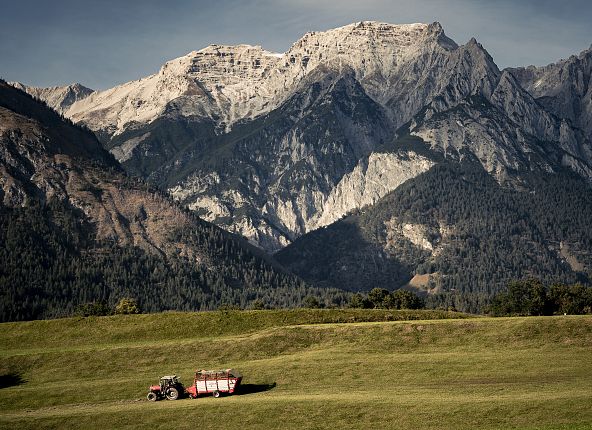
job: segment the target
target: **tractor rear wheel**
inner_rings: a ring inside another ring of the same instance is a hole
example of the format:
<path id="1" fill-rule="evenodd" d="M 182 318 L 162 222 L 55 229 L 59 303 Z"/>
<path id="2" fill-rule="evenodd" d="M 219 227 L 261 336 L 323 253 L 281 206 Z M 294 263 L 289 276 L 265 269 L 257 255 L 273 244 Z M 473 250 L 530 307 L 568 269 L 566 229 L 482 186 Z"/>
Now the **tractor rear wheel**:
<path id="1" fill-rule="evenodd" d="M 156 393 L 152 392 L 149 392 L 147 395 L 147 400 L 151 401 L 155 401 L 157 400 L 157 396 Z"/>
<path id="2" fill-rule="evenodd" d="M 177 400 L 179 397 L 179 392 L 176 387 L 171 387 L 167 389 L 166 396 L 168 400 Z"/>
<path id="3" fill-rule="evenodd" d="M 220 392 L 216 390 L 216 391 L 213 392 L 213 397 L 218 398 L 219 398 L 221 394 Z"/>

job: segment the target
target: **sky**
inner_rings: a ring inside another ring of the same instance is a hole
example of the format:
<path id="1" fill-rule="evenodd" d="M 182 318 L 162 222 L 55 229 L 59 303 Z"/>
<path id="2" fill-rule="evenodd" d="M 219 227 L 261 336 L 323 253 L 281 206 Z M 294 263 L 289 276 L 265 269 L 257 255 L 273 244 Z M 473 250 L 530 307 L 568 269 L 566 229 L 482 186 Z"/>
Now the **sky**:
<path id="1" fill-rule="evenodd" d="M 592 44 L 592 0 L 273 0 L 219 0 L 215 1 L 165 0 L 0 0 L 0 78 L 37 86 L 51 86 L 79 82 L 93 89 L 104 89 L 157 72 L 164 62 L 211 44 L 253 44 L 272 51 L 284 52 L 307 31 L 321 31 L 359 21 L 370 20 L 393 23 L 441 22 L 446 34 L 460 44 L 464 44 L 473 36 L 489 51 L 499 67 L 547 64 L 580 52 Z"/>

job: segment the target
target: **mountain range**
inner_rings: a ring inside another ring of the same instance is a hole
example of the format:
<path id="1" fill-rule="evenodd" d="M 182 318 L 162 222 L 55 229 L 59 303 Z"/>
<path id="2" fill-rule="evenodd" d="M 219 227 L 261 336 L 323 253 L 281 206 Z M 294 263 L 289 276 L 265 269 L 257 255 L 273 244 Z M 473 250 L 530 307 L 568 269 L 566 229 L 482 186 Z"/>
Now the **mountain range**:
<path id="1" fill-rule="evenodd" d="M 403 287 L 428 291 L 434 306 L 445 304 L 476 311 L 511 278 L 537 275 L 547 280 L 588 282 L 592 270 L 590 233 L 592 160 L 592 49 L 549 66 L 499 69 L 487 51 L 474 39 L 461 46 L 447 36 L 439 23 L 398 25 L 375 22 L 360 22 L 324 32 L 309 32 L 284 53 L 274 53 L 252 45 L 212 45 L 168 62 L 154 75 L 96 92 L 79 84 L 43 89 L 13 84 L 42 100 L 72 122 L 91 130 L 127 173 L 147 181 L 204 220 L 245 238 L 252 244 L 274 255 L 286 268 L 311 284 L 355 291 L 379 286 L 391 289 Z"/>
<path id="2" fill-rule="evenodd" d="M 140 179 L 129 177 L 89 130 L 63 119 L 59 114 L 20 90 L 0 81 L 0 270 L 0 321 L 42 318 L 69 315 L 79 305 L 93 301 L 112 303 L 123 297 L 134 297 L 145 311 L 215 309 L 222 305 L 248 306 L 257 299 L 269 306 L 298 306 L 308 294 L 342 301 L 343 295 L 309 287 L 240 237 L 229 234 L 185 210 L 156 188 Z"/>

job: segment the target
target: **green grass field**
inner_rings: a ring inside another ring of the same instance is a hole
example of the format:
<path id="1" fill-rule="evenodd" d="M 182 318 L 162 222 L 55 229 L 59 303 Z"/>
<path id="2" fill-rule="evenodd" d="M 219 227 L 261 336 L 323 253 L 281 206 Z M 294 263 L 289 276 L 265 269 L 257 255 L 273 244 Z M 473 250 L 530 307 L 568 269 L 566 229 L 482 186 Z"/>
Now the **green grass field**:
<path id="1" fill-rule="evenodd" d="M 434 312 L 362 310 L 295 310 L 160 314 L 70 319 L 0 324 L 0 428 L 100 428 L 283 429 L 287 428 L 334 429 L 359 428 L 432 429 L 592 429 L 592 317 L 467 318 L 463 315 Z M 235 367 L 244 373 L 245 394 L 211 399 L 146 402 L 147 387 L 164 374 L 176 373 L 188 384 L 196 368 L 220 368 Z"/>

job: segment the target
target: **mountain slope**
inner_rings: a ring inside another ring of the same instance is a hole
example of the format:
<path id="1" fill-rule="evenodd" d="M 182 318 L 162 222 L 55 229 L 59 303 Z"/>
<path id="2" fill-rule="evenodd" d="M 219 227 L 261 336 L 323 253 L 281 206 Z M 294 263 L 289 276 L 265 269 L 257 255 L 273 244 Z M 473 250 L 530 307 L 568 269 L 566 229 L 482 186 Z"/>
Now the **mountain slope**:
<path id="1" fill-rule="evenodd" d="M 84 99 L 94 92 L 93 90 L 78 83 L 64 86 L 41 88 L 27 86 L 17 82 L 9 84 L 17 88 L 27 92 L 35 98 L 46 102 L 48 106 L 63 115 L 76 101 Z"/>
<path id="2" fill-rule="evenodd" d="M 507 69 L 534 98 L 556 116 L 570 120 L 572 124 L 584 131 L 589 139 L 592 139 L 592 47 L 567 59 L 542 67 L 531 66 L 524 68 Z"/>
<path id="3" fill-rule="evenodd" d="M 338 76 L 330 73 L 321 75 L 317 81 L 305 86 L 278 109 L 254 121 L 236 127 L 211 145 L 206 157 L 195 154 L 179 157 L 169 178 L 172 196 L 220 225 L 224 225 L 226 217 L 228 228 L 238 226 L 237 231 L 269 249 L 277 249 L 276 242 L 283 246 L 297 236 L 315 228 L 326 198 L 344 175 L 352 171 L 358 163 L 388 138 L 389 122 L 383 109 L 369 98 L 351 75 Z M 178 179 L 189 178 L 176 185 Z"/>
<path id="4" fill-rule="evenodd" d="M 182 210 L 156 189 L 141 181 L 130 179 L 90 132 L 64 122 L 58 114 L 19 90 L 0 81 L 0 256 L 0 320 L 31 319 L 69 314 L 77 304 L 95 300 L 103 300 L 113 303 L 123 296 L 135 296 L 143 309 L 149 311 L 168 309 L 212 309 L 223 303 L 245 307 L 257 298 L 270 305 L 298 305 L 306 295 L 318 292 L 282 270 L 278 265 L 244 242 Z M 340 301 L 344 296 L 337 292 L 323 296 Z"/>
<path id="5" fill-rule="evenodd" d="M 480 163 L 467 157 L 462 163 L 439 163 L 428 171 L 407 182 L 375 204 L 317 231 L 307 234 L 276 254 L 277 260 L 308 281 L 329 287 L 337 286 L 354 291 L 380 287 L 391 289 L 406 287 L 426 291 L 432 305 L 448 304 L 470 312 L 481 311 L 490 298 L 511 280 L 534 276 L 550 282 L 589 282 L 592 275 L 592 236 L 589 226 L 589 216 L 592 211 L 592 189 L 588 183 L 567 171 L 550 174 L 532 174 L 525 177 L 518 190 L 500 186 L 483 168 Z"/>
<path id="6" fill-rule="evenodd" d="M 373 203 L 405 182 L 430 168 L 439 157 L 458 161 L 468 154 L 479 160 L 486 170 L 502 183 L 520 182 L 520 175 L 532 171 L 559 171 L 566 166 L 585 178 L 592 178 L 592 146 L 588 135 L 571 120 L 550 112 L 523 87 L 511 71 L 500 71 L 489 54 L 474 38 L 461 47 L 447 37 L 439 23 L 396 25 L 374 22 L 360 22 L 328 31 L 307 33 L 283 54 L 270 53 L 258 47 L 213 45 L 166 63 L 156 75 L 93 94 L 74 103 L 64 114 L 90 127 L 130 173 L 139 175 L 165 189 L 178 201 L 227 230 L 241 234 L 267 251 L 276 251 L 306 233 L 335 221 L 349 212 Z M 419 136 L 429 147 L 410 139 L 404 149 L 393 141 Z"/>

